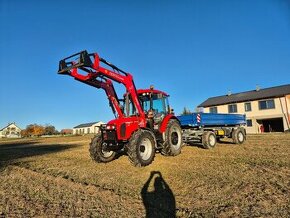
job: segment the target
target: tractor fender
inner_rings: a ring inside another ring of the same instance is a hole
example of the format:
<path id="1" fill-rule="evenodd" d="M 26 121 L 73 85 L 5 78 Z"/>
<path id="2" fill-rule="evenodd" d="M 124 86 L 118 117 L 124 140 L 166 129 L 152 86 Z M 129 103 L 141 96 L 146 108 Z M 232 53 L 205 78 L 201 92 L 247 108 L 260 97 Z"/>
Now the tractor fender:
<path id="1" fill-rule="evenodd" d="M 161 123 L 159 130 L 162 134 L 163 133 L 167 130 L 166 129 L 168 122 L 172 119 L 176 119 L 179 123 L 179 121 L 176 116 L 172 114 L 167 114 L 169 115 L 166 115 Z"/>

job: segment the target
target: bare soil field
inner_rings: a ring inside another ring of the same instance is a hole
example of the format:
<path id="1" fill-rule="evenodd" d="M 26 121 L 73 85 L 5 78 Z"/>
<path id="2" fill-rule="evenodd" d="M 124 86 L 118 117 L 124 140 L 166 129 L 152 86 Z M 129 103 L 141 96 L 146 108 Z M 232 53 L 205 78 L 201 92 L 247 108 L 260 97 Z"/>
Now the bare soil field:
<path id="1" fill-rule="evenodd" d="M 184 146 L 181 154 L 175 157 L 165 157 L 157 152 L 153 164 L 144 168 L 136 168 L 130 165 L 127 155 L 121 156 L 117 159 L 107 164 L 97 164 L 90 159 L 88 151 L 90 136 L 28 139 L 12 140 L 0 140 L 0 217 L 23 217 L 38 216 L 52 217 L 56 216 L 69 217 L 185 217 L 290 217 L 290 134 L 265 134 L 261 135 L 249 135 L 246 142 L 242 145 L 235 145 L 227 141 L 217 144 L 216 149 L 206 150 L 196 146 Z"/>

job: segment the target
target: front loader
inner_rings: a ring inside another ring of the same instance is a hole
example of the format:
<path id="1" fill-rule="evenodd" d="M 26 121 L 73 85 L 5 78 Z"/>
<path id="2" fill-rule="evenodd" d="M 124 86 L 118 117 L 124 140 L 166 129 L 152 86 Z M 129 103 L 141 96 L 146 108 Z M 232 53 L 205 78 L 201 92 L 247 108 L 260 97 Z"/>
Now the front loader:
<path id="1" fill-rule="evenodd" d="M 149 165 L 153 161 L 156 150 L 160 150 L 162 154 L 170 156 L 178 155 L 181 151 L 182 145 L 182 132 L 179 121 L 173 113 L 169 105 L 168 100 L 169 95 L 152 87 L 149 89 L 136 89 L 132 75 L 120 69 L 99 56 L 96 52 L 90 54 L 86 51 L 82 51 L 64 59 L 59 62 L 59 74 L 68 75 L 81 82 L 96 88 L 104 90 L 108 98 L 110 106 L 116 118 L 101 126 L 101 131 L 91 141 L 89 150 L 91 158 L 97 162 L 101 162 L 105 163 L 111 161 L 115 158 L 116 154 L 122 151 L 126 151 L 132 164 L 139 167 Z M 114 82 L 120 83 L 124 85 L 126 90 L 122 98 L 118 97 L 113 85 Z"/>

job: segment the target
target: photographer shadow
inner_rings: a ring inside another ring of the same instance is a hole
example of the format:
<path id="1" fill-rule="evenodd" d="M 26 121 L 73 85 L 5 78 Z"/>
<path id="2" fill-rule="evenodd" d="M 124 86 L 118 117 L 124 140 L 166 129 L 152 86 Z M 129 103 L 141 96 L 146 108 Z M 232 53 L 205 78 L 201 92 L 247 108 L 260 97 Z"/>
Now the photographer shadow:
<path id="1" fill-rule="evenodd" d="M 163 178 L 161 173 L 158 171 L 152 171 L 149 178 L 148 179 L 144 185 L 141 191 L 141 194 L 144 206 L 146 210 L 146 216 L 147 218 L 156 217 L 176 217 L 176 204 L 174 195 L 172 191 L 168 185 Z M 153 187 L 154 185 L 154 189 L 153 191 L 149 191 L 149 186 L 152 181 L 155 176 Z"/>

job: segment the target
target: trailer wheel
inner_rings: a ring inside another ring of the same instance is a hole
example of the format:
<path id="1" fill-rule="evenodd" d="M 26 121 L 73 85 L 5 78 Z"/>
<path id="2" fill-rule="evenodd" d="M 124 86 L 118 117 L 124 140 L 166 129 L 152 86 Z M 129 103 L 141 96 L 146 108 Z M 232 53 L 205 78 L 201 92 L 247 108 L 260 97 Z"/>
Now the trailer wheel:
<path id="1" fill-rule="evenodd" d="M 217 139 L 216 141 L 216 136 L 213 132 L 209 131 L 205 131 L 202 136 L 202 144 L 205 149 L 210 149 L 215 147 L 216 143 Z"/>
<path id="2" fill-rule="evenodd" d="M 163 155 L 170 156 L 175 156 L 181 153 L 181 149 L 183 145 L 182 136 L 182 130 L 177 120 L 171 119 L 168 123 L 166 130 L 164 134 L 164 143 L 161 152 Z"/>
<path id="3" fill-rule="evenodd" d="M 135 166 L 139 167 L 146 166 L 152 163 L 153 160 L 155 155 L 155 146 L 156 144 L 155 137 L 151 131 L 147 130 L 138 130 L 132 135 L 127 146 L 127 152 L 130 162 Z"/>
<path id="4" fill-rule="evenodd" d="M 236 128 L 238 129 L 234 129 L 232 133 L 232 138 L 234 143 L 237 144 L 242 144 L 246 139 L 245 133 L 244 129 L 240 128 Z"/>
<path id="5" fill-rule="evenodd" d="M 89 150 L 90 154 L 90 156 L 92 159 L 93 160 L 100 163 L 102 162 L 106 163 L 111 161 L 115 158 L 116 152 L 112 151 L 105 151 L 105 144 L 102 139 L 101 134 L 97 134 L 91 141 Z"/>

